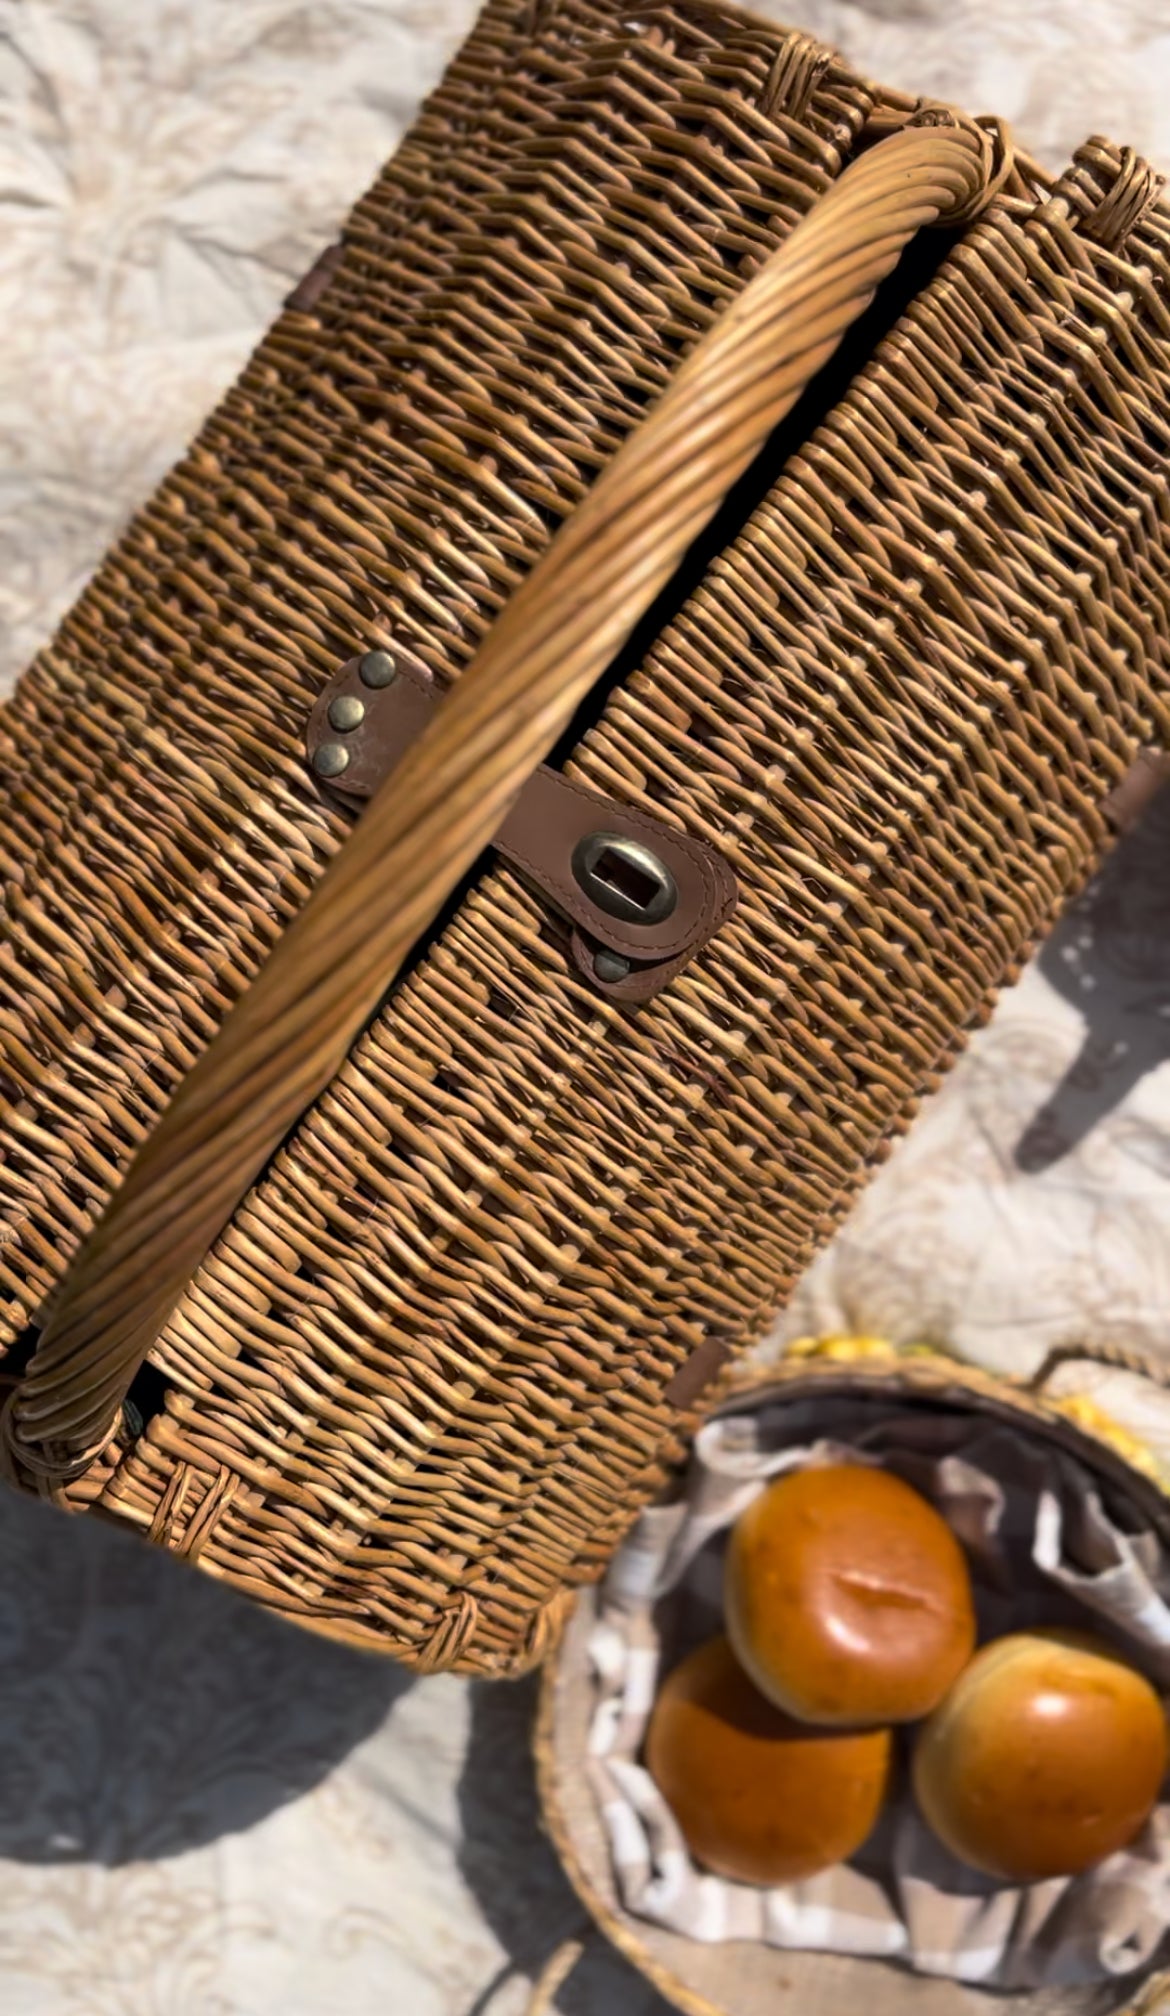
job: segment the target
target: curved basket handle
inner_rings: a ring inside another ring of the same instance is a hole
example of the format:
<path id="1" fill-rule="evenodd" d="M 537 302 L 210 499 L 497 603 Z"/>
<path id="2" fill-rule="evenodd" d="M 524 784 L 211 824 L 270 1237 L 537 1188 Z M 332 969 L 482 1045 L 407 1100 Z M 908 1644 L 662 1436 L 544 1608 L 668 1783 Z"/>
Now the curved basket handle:
<path id="1" fill-rule="evenodd" d="M 524 2016 L 550 2016 L 553 2000 L 583 1957 L 590 1939 L 600 1939 L 598 1929 L 589 1924 L 579 1935 L 566 1939 L 550 1956 L 532 1986 Z"/>
<path id="2" fill-rule="evenodd" d="M 1148 1353 L 1123 1346 L 1092 1342 L 1092 1343 L 1056 1345 L 1048 1351 L 1038 1368 L 1023 1382 L 1029 1392 L 1043 1398 L 1051 1378 L 1063 1365 L 1071 1363 L 1088 1363 L 1140 1377 L 1161 1388 L 1170 1390 L 1170 1366 L 1152 1357 Z"/>
<path id="3" fill-rule="evenodd" d="M 1157 2016 L 1160 2011 L 1165 2016 L 1170 2007 L 1170 1970 L 1160 1970 L 1142 1983 L 1135 2001 L 1119 2016 Z"/>
<path id="4" fill-rule="evenodd" d="M 4 1416 L 6 1456 L 15 1473 L 47 1490 L 82 1471 L 110 1438 L 131 1380 L 205 1256 L 286 1134 L 333 1078 L 409 952 L 495 832 L 517 790 L 548 753 L 688 548 L 923 226 L 974 216 L 1003 182 L 1006 168 L 993 175 L 991 135 L 944 112 L 930 112 L 860 156 L 806 216 L 689 355 L 650 414 L 626 441 L 515 593 L 429 728 L 373 800 L 250 987 L 181 1086 L 74 1265 L 27 1373 Z"/>

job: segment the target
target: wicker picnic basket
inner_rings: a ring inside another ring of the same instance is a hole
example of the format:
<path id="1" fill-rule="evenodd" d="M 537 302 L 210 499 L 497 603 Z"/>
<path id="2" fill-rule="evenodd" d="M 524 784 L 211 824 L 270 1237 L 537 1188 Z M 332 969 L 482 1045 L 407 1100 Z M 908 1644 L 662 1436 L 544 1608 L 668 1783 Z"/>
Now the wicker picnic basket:
<path id="1" fill-rule="evenodd" d="M 633 1916 L 620 1898 L 595 1790 L 584 1766 L 595 1691 L 586 1649 L 596 1609 L 587 1591 L 543 1674 L 534 1745 L 543 1824 L 592 1923 L 675 2007 L 690 2016 L 831 2016 L 861 2006 L 872 2016 L 988 2016 L 1005 2008 L 1021 2016 L 1150 2016 L 1170 1990 L 1170 1972 L 1163 1966 L 1140 1977 L 1011 1993 L 841 1953 L 787 1950 L 749 1940 L 707 1945 Z M 973 1427 L 993 1421 L 1026 1430 L 1029 1439 L 1069 1453 L 1170 1550 L 1170 1503 L 1164 1473 L 1128 1429 L 1121 1429 L 1074 1384 L 1090 1360 L 1100 1360 L 1164 1390 L 1169 1382 L 1166 1368 L 1128 1351 L 1083 1347 L 1053 1354 L 1029 1381 L 1000 1379 L 946 1357 L 928 1354 L 840 1363 L 832 1358 L 790 1361 L 737 1376 L 722 1404 L 733 1412 L 779 1398 L 799 1404 L 865 1396 L 875 1404 L 970 1414 Z M 534 1989 L 528 2016 L 542 2016 L 589 1943 L 587 1932 L 556 1949 Z M 1050 1382 L 1066 1356 L 1080 1365 L 1072 1389 L 1057 1394 Z"/>
<path id="2" fill-rule="evenodd" d="M 994 995 L 1093 864 L 1169 729 L 1170 220 L 1153 175 L 1133 154 L 1094 140 L 1055 181 L 1015 154 L 1001 129 L 876 89 L 807 38 L 705 0 L 627 9 L 611 0 L 493 0 L 404 145 L 3 709 L 0 1220 L 6 1467 L 29 1488 L 122 1521 L 294 1618 L 425 1666 L 515 1672 L 548 1649 L 573 1586 L 593 1576 L 668 1470 L 707 1382 L 762 1327 Z"/>

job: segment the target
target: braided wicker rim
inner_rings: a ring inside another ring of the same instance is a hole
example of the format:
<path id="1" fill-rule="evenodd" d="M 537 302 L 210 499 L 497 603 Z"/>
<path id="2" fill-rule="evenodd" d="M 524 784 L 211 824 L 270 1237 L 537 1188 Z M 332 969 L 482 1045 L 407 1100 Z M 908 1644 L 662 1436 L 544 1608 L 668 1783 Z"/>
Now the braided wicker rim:
<path id="1" fill-rule="evenodd" d="M 965 1405 L 1018 1426 L 1022 1417 L 1126 1492 L 1170 1545 L 1170 1497 L 1105 1443 L 1061 1414 L 1038 1389 L 1061 1359 L 1098 1362 L 1144 1377 L 1165 1390 L 1170 1387 L 1168 1370 L 1137 1353 L 1082 1349 L 1052 1354 L 1029 1384 L 1011 1382 L 941 1356 L 849 1363 L 801 1360 L 740 1374 L 729 1380 L 719 1412 L 741 1411 L 748 1400 L 864 1392 L 901 1394 L 942 1405 Z M 572 1887 L 601 1932 L 668 2002 L 687 2016 L 735 2016 L 735 2011 L 698 1993 L 650 1952 L 636 1918 L 611 1905 L 591 1880 L 578 1849 L 571 1814 L 562 1793 L 555 1746 L 558 1693 L 566 1655 L 564 1636 L 543 1668 L 533 1747 L 543 1824 Z M 1144 2016 L 1163 1988 L 1170 1988 L 1170 1968 L 1147 1973 L 1134 1997 L 1114 2012 L 1114 2016 Z M 1056 2008 L 1047 1995 L 997 1993 L 994 2000 L 1016 2013 L 1035 2007 Z M 735 1973 L 737 1945 L 724 1948 L 728 1975 Z"/>

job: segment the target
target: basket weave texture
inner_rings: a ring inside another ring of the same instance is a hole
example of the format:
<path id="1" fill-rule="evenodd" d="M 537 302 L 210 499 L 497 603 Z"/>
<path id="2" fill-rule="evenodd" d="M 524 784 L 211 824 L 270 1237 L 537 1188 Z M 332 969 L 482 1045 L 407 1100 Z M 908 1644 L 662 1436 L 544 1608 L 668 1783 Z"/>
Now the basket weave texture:
<path id="1" fill-rule="evenodd" d="M 635 1015 L 600 1001 L 566 964 L 559 927 L 511 871 L 492 870 L 465 897 L 236 1216 L 161 1336 L 122 1434 L 70 1491 L 298 1619 L 413 1660 L 502 1674 L 543 1655 L 572 1585 L 596 1572 L 675 1454 L 685 1421 L 666 1388 L 699 1345 L 753 1336 L 1105 841 L 1101 802 L 1145 744 L 1170 740 L 1166 453 L 1170 440 L 1170 219 L 1132 155 L 1094 141 L 1054 188 L 1024 169 L 949 254 L 822 422 L 785 437 L 763 502 L 629 666 L 566 765 L 573 776 L 723 848 L 741 881 L 738 915 L 683 977 Z M 305 774 L 303 724 L 320 687 L 355 650 L 404 643 L 447 685 L 459 675 L 515 586 L 699 336 L 842 170 L 862 135 L 906 110 L 805 39 L 704 2 L 628 15 L 601 0 L 492 0 L 469 43 L 346 232 L 344 256 L 316 306 L 286 311 L 181 465 L 132 526 L 0 716 L 0 864 L 5 886 L 0 1142 L 0 1320 L 18 1369 L 60 1274 L 180 1079 L 295 912 L 346 830 Z"/>

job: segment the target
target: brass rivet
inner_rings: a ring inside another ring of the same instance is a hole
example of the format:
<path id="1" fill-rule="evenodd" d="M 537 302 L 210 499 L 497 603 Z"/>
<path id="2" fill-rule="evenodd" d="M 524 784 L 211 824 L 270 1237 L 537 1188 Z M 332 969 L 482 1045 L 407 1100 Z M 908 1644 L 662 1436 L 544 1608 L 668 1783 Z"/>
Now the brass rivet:
<path id="1" fill-rule="evenodd" d="M 377 649 L 364 654 L 359 666 L 359 675 L 363 683 L 368 687 L 377 689 L 384 688 L 392 684 L 397 676 L 397 668 L 394 658 L 385 650 Z"/>
<path id="2" fill-rule="evenodd" d="M 312 759 L 312 766 L 315 773 L 323 778 L 333 778 L 344 772 L 350 763 L 350 751 L 341 744 L 333 741 L 326 741 L 321 744 L 315 752 Z"/>
<path id="3" fill-rule="evenodd" d="M 336 730 L 343 733 L 351 732 L 359 727 L 364 720 L 366 711 L 365 705 L 356 695 L 342 694 L 334 698 L 328 709 L 328 719 L 331 726 Z"/>
<path id="4" fill-rule="evenodd" d="M 606 983 L 614 983 L 627 977 L 630 971 L 630 961 L 620 955 L 602 948 L 596 954 L 594 960 L 594 970 L 598 979 Z"/>

